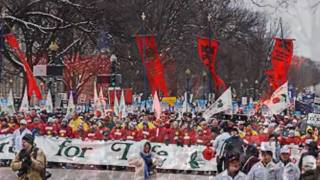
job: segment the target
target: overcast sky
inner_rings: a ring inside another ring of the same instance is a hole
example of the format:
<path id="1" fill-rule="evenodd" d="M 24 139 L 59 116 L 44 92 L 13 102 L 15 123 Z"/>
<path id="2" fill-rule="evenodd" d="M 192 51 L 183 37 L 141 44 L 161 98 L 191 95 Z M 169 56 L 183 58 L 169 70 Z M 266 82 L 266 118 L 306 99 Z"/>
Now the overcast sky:
<path id="1" fill-rule="evenodd" d="M 310 58 L 315 61 L 320 61 L 320 6 L 316 9 L 311 7 L 315 4 L 320 1 L 320 0 L 254 0 L 265 7 L 259 7 L 253 4 L 251 0 L 244 0 L 247 1 L 249 6 L 253 6 L 257 11 L 265 12 L 270 19 L 276 20 L 282 17 L 283 22 L 286 26 L 290 28 L 289 34 L 289 38 L 296 39 L 294 52 L 295 54 Z M 289 3 L 279 7 L 278 3 L 282 1 L 288 1 Z"/>

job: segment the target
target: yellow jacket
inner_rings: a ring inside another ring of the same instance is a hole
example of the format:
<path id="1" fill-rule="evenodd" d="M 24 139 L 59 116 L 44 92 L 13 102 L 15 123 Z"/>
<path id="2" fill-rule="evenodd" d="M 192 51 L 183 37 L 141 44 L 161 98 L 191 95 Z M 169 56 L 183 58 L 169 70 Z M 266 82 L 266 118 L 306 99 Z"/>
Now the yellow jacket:
<path id="1" fill-rule="evenodd" d="M 85 122 L 80 118 L 75 118 L 77 119 L 72 119 L 69 123 L 69 125 L 72 129 L 73 133 L 74 131 L 75 133 L 82 124 L 84 131 L 86 131 L 86 133 L 89 129 L 89 127 L 87 123 Z"/>

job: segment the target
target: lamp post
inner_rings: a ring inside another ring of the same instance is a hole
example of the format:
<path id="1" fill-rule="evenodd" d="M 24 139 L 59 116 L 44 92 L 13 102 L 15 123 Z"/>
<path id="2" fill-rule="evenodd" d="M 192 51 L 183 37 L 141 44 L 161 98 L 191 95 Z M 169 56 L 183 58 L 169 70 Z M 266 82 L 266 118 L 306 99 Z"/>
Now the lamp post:
<path id="1" fill-rule="evenodd" d="M 188 67 L 185 71 L 186 79 L 186 89 L 188 101 L 189 101 L 190 89 L 190 79 L 191 71 Z"/>
<path id="2" fill-rule="evenodd" d="M 143 99 L 147 99 L 148 98 L 147 91 L 147 81 L 146 68 L 143 64 L 143 72 L 144 86 Z M 145 22 L 146 16 L 144 12 L 143 11 L 141 15 L 142 23 L 142 34 L 146 33 L 144 32 L 145 30 Z M 143 50 L 142 59 L 144 59 L 145 53 L 145 41 L 143 40 L 142 46 Z"/>
<path id="3" fill-rule="evenodd" d="M 212 16 L 209 12 L 207 16 L 208 26 L 208 32 L 209 44 L 210 49 L 211 47 L 211 22 Z M 212 78 L 212 74 L 209 70 L 209 73 L 210 77 L 208 82 L 209 84 L 209 93 L 212 93 L 213 91 L 213 83 Z M 211 60 L 211 55 L 213 55 L 209 53 L 208 56 L 209 54 L 209 60 Z"/>
<path id="4" fill-rule="evenodd" d="M 57 62 L 57 59 L 56 54 L 59 48 L 55 40 L 51 42 L 49 46 L 50 56 L 50 62 L 47 64 L 54 64 L 50 66 L 53 66 L 62 65 L 62 62 Z M 52 98 L 53 104 L 55 101 L 55 95 L 57 93 L 52 91 L 55 89 L 57 89 L 56 83 L 54 83 L 52 82 L 56 80 L 55 79 L 54 75 L 50 74 L 48 74 L 47 85 L 47 93 L 50 90 Z M 47 67 L 48 69 L 48 66 Z"/>
<path id="5" fill-rule="evenodd" d="M 110 84 L 111 82 L 111 87 L 114 87 L 115 89 L 116 85 L 116 68 L 117 56 L 114 54 L 112 54 L 110 58 L 111 64 L 111 80 Z"/>
<path id="6" fill-rule="evenodd" d="M 56 53 L 59 48 L 59 47 L 56 42 L 57 41 L 52 41 L 49 46 L 50 54 L 50 60 L 49 64 L 53 64 L 51 63 L 55 64 L 57 63 L 56 60 Z"/>
<path id="7" fill-rule="evenodd" d="M 259 81 L 257 80 L 255 80 L 254 89 L 254 100 L 258 99 L 259 87 Z"/>
<path id="8" fill-rule="evenodd" d="M 203 83 L 202 81 L 203 87 L 203 98 L 201 99 L 205 100 L 206 98 L 206 85 L 205 81 L 206 81 L 207 72 L 205 71 L 202 72 L 202 77 Z"/>

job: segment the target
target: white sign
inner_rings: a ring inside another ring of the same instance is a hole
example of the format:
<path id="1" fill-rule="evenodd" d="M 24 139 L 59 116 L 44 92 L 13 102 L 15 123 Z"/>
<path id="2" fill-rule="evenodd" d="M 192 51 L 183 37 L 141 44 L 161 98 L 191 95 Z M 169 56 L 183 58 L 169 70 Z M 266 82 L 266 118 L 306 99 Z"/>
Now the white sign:
<path id="1" fill-rule="evenodd" d="M 125 141 L 83 141 L 79 139 L 71 139 L 51 137 L 41 136 L 37 136 L 35 142 L 39 148 L 43 150 L 49 162 L 75 163 L 80 164 L 105 165 L 122 166 L 128 166 L 128 159 L 132 157 L 137 156 L 142 149 L 143 142 Z M 203 158 L 202 153 L 205 148 L 205 146 L 180 147 L 174 144 L 167 145 L 160 143 L 152 143 L 152 151 L 163 161 L 158 168 L 163 169 L 193 170 L 204 171 L 216 171 L 216 159 L 206 160 Z M 9 153 L 9 148 L 11 144 L 12 135 L 0 135 L 0 159 L 14 159 L 14 153 Z"/>
<path id="2" fill-rule="evenodd" d="M 242 97 L 242 105 L 247 105 L 247 97 Z"/>
<path id="3" fill-rule="evenodd" d="M 307 124 L 314 126 L 320 127 L 320 114 L 310 113 L 308 115 Z"/>
<path id="4" fill-rule="evenodd" d="M 46 76 L 47 74 L 47 66 L 45 65 L 37 65 L 33 66 L 33 72 L 34 76 Z"/>

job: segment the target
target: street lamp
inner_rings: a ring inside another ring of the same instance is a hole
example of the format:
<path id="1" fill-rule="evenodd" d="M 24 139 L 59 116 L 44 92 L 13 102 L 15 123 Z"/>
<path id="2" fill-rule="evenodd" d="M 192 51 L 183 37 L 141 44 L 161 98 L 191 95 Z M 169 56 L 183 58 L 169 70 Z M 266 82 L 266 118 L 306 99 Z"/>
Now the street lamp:
<path id="1" fill-rule="evenodd" d="M 254 89 L 254 99 L 255 101 L 258 97 L 259 87 L 259 81 L 257 80 L 255 80 Z"/>
<path id="2" fill-rule="evenodd" d="M 187 80 L 186 84 L 187 82 L 187 88 L 186 86 L 187 91 L 188 93 L 190 89 L 190 85 L 189 87 L 190 84 L 189 85 L 190 80 L 191 71 L 188 67 L 185 72 L 186 76 L 186 82 Z"/>
<path id="3" fill-rule="evenodd" d="M 147 91 L 147 79 L 146 68 L 144 65 L 143 70 L 143 75 L 144 83 L 143 87 L 144 85 L 143 99 L 147 99 L 148 98 Z M 142 23 L 142 34 L 146 33 L 144 32 L 145 30 L 145 22 L 146 16 L 144 12 L 143 11 L 141 15 Z M 142 57 L 143 55 L 142 59 L 144 59 L 145 53 L 145 42 L 143 39 L 143 53 Z"/>
<path id="4" fill-rule="evenodd" d="M 210 13 L 209 13 L 207 17 L 209 23 L 210 22 L 211 22 L 212 17 Z"/>
<path id="5" fill-rule="evenodd" d="M 56 52 L 57 51 L 59 47 L 56 42 L 57 41 L 52 41 L 50 45 L 49 46 L 49 50 Z"/>
<path id="6" fill-rule="evenodd" d="M 13 80 L 11 79 L 9 79 L 10 88 L 13 88 Z"/>
<path id="7" fill-rule="evenodd" d="M 111 74 L 110 79 L 111 77 L 109 84 L 110 82 L 110 86 L 115 88 L 116 86 L 116 66 L 117 58 L 115 54 L 112 54 L 110 58 L 111 64 Z"/>
<path id="8" fill-rule="evenodd" d="M 141 15 L 142 21 L 145 21 L 146 16 L 144 12 L 143 11 Z"/>

